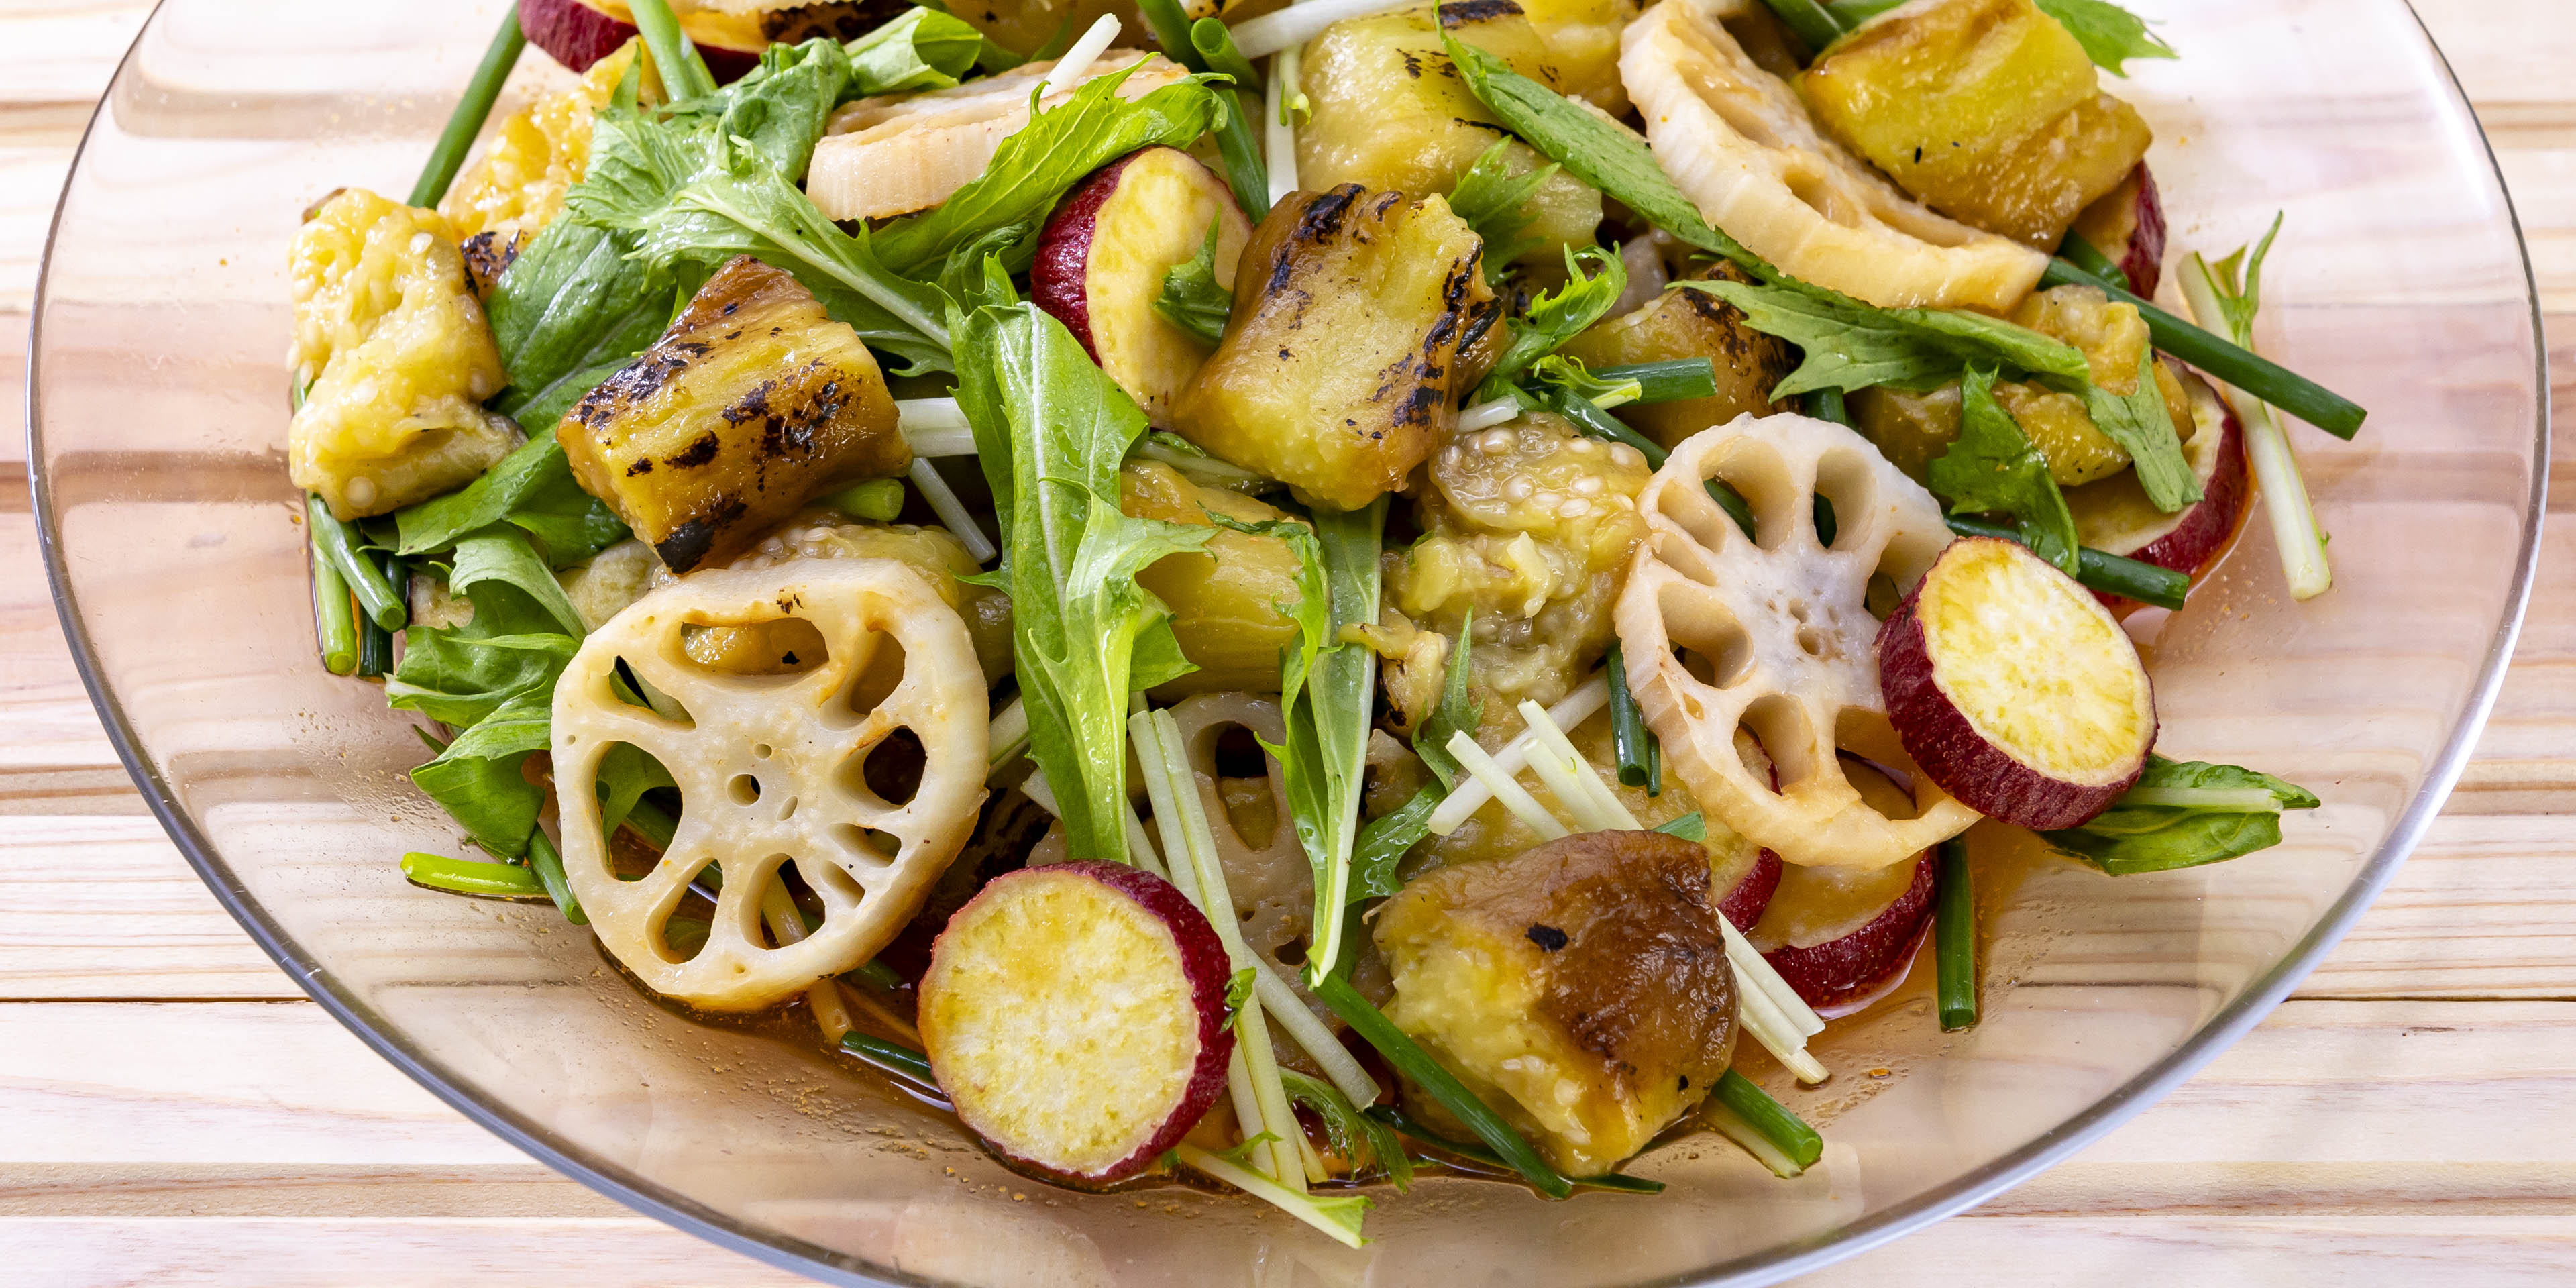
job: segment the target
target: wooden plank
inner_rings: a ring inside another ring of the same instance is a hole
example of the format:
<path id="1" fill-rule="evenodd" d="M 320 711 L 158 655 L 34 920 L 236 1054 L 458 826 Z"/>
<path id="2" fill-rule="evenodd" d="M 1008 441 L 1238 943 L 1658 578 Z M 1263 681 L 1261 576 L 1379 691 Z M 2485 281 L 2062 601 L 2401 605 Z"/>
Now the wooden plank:
<path id="1" fill-rule="evenodd" d="M 2077 1284 L 2187 1283 L 2197 1288 L 2275 1288 L 2298 1283 L 2409 1288 L 2427 1282 L 2472 1283 L 2486 1287 L 2563 1285 L 2576 1279 L 2576 1216 L 2474 1216 L 2404 1213 L 2355 1218 L 2288 1215 L 2238 1219 L 2125 1214 L 2081 1219 L 1961 1217 L 1796 1281 L 1802 1288 L 1902 1284 L 1925 1288 L 1990 1288 L 1998 1283 Z"/>
<path id="2" fill-rule="evenodd" d="M 152 818 L 74 816 L 11 819 L 0 831 L 0 903 L 12 911 L 0 928 L 0 999 L 76 999 L 218 998 L 299 1000 L 305 997 L 223 910 Z"/>
<path id="3" fill-rule="evenodd" d="M 562 1218 L 494 1216 L 475 1218 L 224 1218 L 202 1219 L 58 1218 L 0 1221 L 0 1242 L 10 1247 L 11 1275 L 52 1288 L 102 1288 L 171 1283 L 255 1283 L 265 1288 L 339 1288 L 350 1283 L 392 1288 L 411 1285 L 524 1285 L 539 1288 L 578 1283 L 586 1288 L 662 1288 L 671 1284 L 740 1285 L 746 1288 L 810 1288 L 812 1281 L 727 1251 L 644 1217 Z"/>

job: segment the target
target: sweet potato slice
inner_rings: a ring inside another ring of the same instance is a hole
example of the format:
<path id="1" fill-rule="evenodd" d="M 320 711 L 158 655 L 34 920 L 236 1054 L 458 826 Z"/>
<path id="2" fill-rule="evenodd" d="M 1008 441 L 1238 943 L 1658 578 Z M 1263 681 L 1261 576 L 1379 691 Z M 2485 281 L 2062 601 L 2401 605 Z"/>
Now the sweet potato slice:
<path id="1" fill-rule="evenodd" d="M 1224 949 L 1207 919 L 1168 881 L 1121 865 L 1085 860 L 1021 869 L 993 880 L 948 921 L 919 986 L 919 1028 L 934 1072 L 961 1120 L 1013 1166 L 1067 1185 L 1101 1186 L 1144 1171 L 1193 1127 L 1223 1089 L 1233 1042 L 1225 1005 L 1229 974 Z"/>
<path id="2" fill-rule="evenodd" d="M 2150 682 L 2133 645 L 2112 615 L 2077 583 L 2015 542 L 1972 537 L 1950 545 L 1882 627 L 1877 647 L 1886 710 L 1907 753 L 1943 790 L 1983 814 L 2035 830 L 2074 827 L 2100 813 L 2141 774 L 2157 728 Z"/>

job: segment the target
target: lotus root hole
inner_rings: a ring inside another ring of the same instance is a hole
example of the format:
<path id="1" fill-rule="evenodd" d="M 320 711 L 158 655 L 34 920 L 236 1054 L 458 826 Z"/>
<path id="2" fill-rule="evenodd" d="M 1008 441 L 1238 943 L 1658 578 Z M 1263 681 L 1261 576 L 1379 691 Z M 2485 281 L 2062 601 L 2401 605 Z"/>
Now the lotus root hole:
<path id="1" fill-rule="evenodd" d="M 761 784 L 755 776 L 748 774 L 741 774 L 733 777 L 727 784 L 727 794 L 734 803 L 741 806 L 748 806 L 757 802 L 761 795 Z"/>
<path id="2" fill-rule="evenodd" d="M 899 809 L 910 802 L 919 791 L 927 762 L 926 751 L 918 736 L 910 729 L 899 726 L 843 763 L 840 784 L 866 804 L 883 809 Z"/>

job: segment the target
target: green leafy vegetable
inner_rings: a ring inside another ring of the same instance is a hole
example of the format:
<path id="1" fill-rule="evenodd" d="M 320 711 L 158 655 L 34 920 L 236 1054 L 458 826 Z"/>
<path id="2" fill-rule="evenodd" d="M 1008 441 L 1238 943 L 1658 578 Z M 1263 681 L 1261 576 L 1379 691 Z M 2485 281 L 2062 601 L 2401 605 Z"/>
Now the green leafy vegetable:
<path id="1" fill-rule="evenodd" d="M 984 41 L 980 31 L 946 12 L 916 7 L 844 46 L 850 65 L 850 77 L 840 96 L 844 101 L 861 97 L 951 87 L 976 66 Z"/>
<path id="2" fill-rule="evenodd" d="M 1707 834 L 1706 821 L 1702 812 L 1693 811 L 1656 826 L 1653 830 L 1696 842 L 1705 842 Z"/>
<path id="3" fill-rule="evenodd" d="M 935 270 L 953 252 L 1001 228 L 1022 227 L 1028 232 L 1005 262 L 1016 268 L 1033 247 L 1034 234 L 1067 190 L 1105 163 L 1149 145 L 1186 147 L 1218 125 L 1227 109 L 1201 76 L 1162 86 L 1131 102 L 1117 92 L 1135 66 L 1090 80 L 1059 106 L 1034 113 L 1028 126 L 1006 138 L 982 174 L 930 211 L 897 220 L 877 232 L 874 248 L 884 264 L 897 273 L 918 274 Z"/>
<path id="4" fill-rule="evenodd" d="M 1091 360 L 1063 325 L 1030 303 L 981 306 L 958 324 L 959 403 L 971 425 L 1005 538 L 1002 569 L 986 578 L 1011 596 L 1017 672 L 1030 722 L 1031 751 L 1055 791 L 1074 857 L 1123 860 L 1126 855 L 1126 719 L 1129 695 L 1193 669 L 1181 656 L 1164 604 L 1134 581 L 1136 573 L 1167 554 L 1198 549 L 1214 530 L 1126 516 L 1120 508 L 1119 464 L 1147 426 L 1143 413 Z"/>
<path id="5" fill-rule="evenodd" d="M 1212 219 L 1200 250 L 1191 260 L 1173 266 L 1165 275 L 1160 294 L 1153 304 L 1154 311 L 1171 323 L 1213 345 L 1219 342 L 1231 313 L 1232 294 L 1217 284 L 1215 258 L 1221 222 Z"/>
<path id="6" fill-rule="evenodd" d="M 2169 514 L 2203 499 L 2203 489 L 2186 458 L 2155 375 L 2155 355 L 2151 347 L 2142 350 L 2136 384 L 2131 395 L 2120 397 L 2088 381 L 2078 391 L 2096 428 L 2129 453 L 2136 477 L 2151 503 Z"/>
<path id="7" fill-rule="evenodd" d="M 2086 380 L 2090 370 L 2081 350 L 2009 322 L 1973 313 L 1918 309 L 1883 309 L 1802 283 L 1752 284 L 1715 280 L 1688 280 L 1675 286 L 1712 293 L 1743 310 L 1753 328 L 1797 343 L 1804 352 L 1803 364 L 1770 393 L 1775 400 L 1824 389 L 1848 392 L 1879 385 L 1921 388 L 1941 384 L 1974 363 L 1999 364 L 2016 370 Z"/>
<path id="8" fill-rule="evenodd" d="M 1472 645 L 1474 618 L 1472 609 L 1463 621 L 1445 671 L 1442 697 L 1412 738 L 1415 751 L 1437 781 L 1418 790 L 1404 805 L 1371 821 L 1361 830 L 1352 860 L 1352 898 L 1389 897 L 1402 888 L 1397 869 L 1402 857 L 1429 833 L 1429 818 L 1457 783 L 1463 769 L 1447 749 L 1448 740 L 1457 732 L 1473 733 L 1481 722 L 1481 705 L 1471 698 L 1469 657 Z"/>
<path id="9" fill-rule="evenodd" d="M 1995 372 L 1976 368 L 1963 381 L 1961 433 L 1945 453 L 1929 464 L 1931 489 L 1949 500 L 1954 511 L 1965 513 L 2000 513 L 2014 518 L 2024 545 L 2072 577 L 2079 573 L 2078 540 L 2072 517 L 2042 455 L 1992 394 Z"/>
<path id="10" fill-rule="evenodd" d="M 2312 792 L 2279 778 L 2235 766 L 2202 762 L 2178 762 L 2153 755 L 2139 779 L 2109 810 L 2079 828 L 2039 833 L 2053 847 L 2115 876 L 2169 870 L 2219 862 L 2274 846 L 2281 841 L 2280 815 L 2284 810 L 2317 808 L 2321 802 Z"/>
<path id="11" fill-rule="evenodd" d="M 459 538 L 503 521 L 520 528 L 541 542 L 550 565 L 559 568 L 583 562 L 627 536 L 627 529 L 604 504 L 584 491 L 574 478 L 552 427 L 543 428 L 466 488 L 395 512 L 399 540 L 395 553 L 408 557 L 435 553 L 451 547 Z"/>
<path id="12" fill-rule="evenodd" d="M 521 768 L 529 755 L 550 746 L 551 690 L 547 688 L 524 690 L 462 732 L 436 758 L 410 772 L 415 784 L 456 818 L 478 845 L 494 854 L 513 858 L 525 852 L 544 802 L 544 789 L 526 778 Z"/>
<path id="13" fill-rule="evenodd" d="M 1639 387 L 1634 402 L 1648 404 L 1715 396 L 1713 359 L 1700 357 L 1604 367 L 1590 373 L 1593 378 L 1604 383 L 1623 384 L 1633 382 Z M 1540 365 L 1543 373 L 1550 359 L 1543 359 Z"/>
<path id="14" fill-rule="evenodd" d="M 1531 373 L 1535 382 L 1568 391 L 1582 397 L 1598 408 L 1605 410 L 1643 400 L 1644 386 L 1642 381 L 1633 377 L 1606 377 L 1589 371 L 1582 360 L 1558 354 L 1551 354 L 1536 360 Z"/>
<path id="15" fill-rule="evenodd" d="M 2261 305 L 2261 278 L 2264 264 L 2285 220 L 2285 213 L 2279 213 L 2260 241 L 2249 250 L 2243 247 L 2210 265 L 2215 297 L 2227 332 L 2240 344 L 2250 344 L 2253 324 Z"/>
<path id="16" fill-rule="evenodd" d="M 2037 7 L 2059 22 L 2078 40 L 2093 63 L 2117 76 L 2124 76 L 2127 59 L 2172 59 L 2179 56 L 2169 44 L 2149 30 L 2145 20 L 2108 0 L 2036 0 Z"/>
<path id="17" fill-rule="evenodd" d="M 1379 555 L 1388 503 L 1383 497 L 1366 509 L 1347 512 L 1316 506 L 1312 528 L 1279 519 L 1256 525 L 1226 524 L 1279 537 L 1300 557 L 1299 601 L 1276 606 L 1298 626 L 1298 643 L 1282 652 L 1281 706 L 1285 727 L 1285 746 L 1263 745 L 1281 764 L 1283 795 L 1314 874 L 1314 925 L 1322 929 L 1308 958 L 1310 984 L 1336 967 L 1347 922 L 1342 911 L 1356 898 L 1354 873 L 1359 814 L 1376 676 L 1376 653 L 1340 638 L 1343 627 L 1377 622 L 1380 596 Z"/>
<path id="18" fill-rule="evenodd" d="M 1502 397 L 1514 379 L 1598 320 L 1625 293 L 1626 271 L 1618 256 L 1601 247 L 1566 248 L 1564 253 L 1569 282 L 1552 292 L 1541 292 L 1533 296 L 1526 311 L 1511 322 L 1510 341 L 1477 393 L 1479 401 Z"/>
<path id="19" fill-rule="evenodd" d="M 1834 42 L 1848 28 L 1816 0 L 1765 0 L 1766 6 L 1813 52 L 1821 52 Z"/>
<path id="20" fill-rule="evenodd" d="M 1257 968 L 1247 967 L 1236 972 L 1230 977 L 1224 1003 L 1227 1014 L 1232 1016 L 1240 1012 L 1252 996 L 1257 983 Z"/>
<path id="21" fill-rule="evenodd" d="M 588 630 L 558 581 L 522 532 L 511 526 L 497 524 L 458 539 L 452 547 L 453 564 L 448 579 L 450 592 L 470 596 L 476 586 L 496 580 L 520 591 L 551 616 L 558 630 L 577 639 Z"/>
<path id="22" fill-rule="evenodd" d="M 1413 1173 L 1412 1162 L 1392 1129 L 1379 1120 L 1365 1114 L 1328 1081 L 1287 1068 L 1278 1070 L 1282 1086 L 1290 1101 L 1310 1108 L 1322 1125 L 1332 1151 L 1349 1162 L 1354 1180 L 1374 1171 L 1382 1171 L 1400 1192 L 1409 1189 Z"/>
<path id="23" fill-rule="evenodd" d="M 2089 374 L 2080 351 L 2001 320 L 1968 313 L 1918 309 L 1884 309 L 1787 276 L 1722 231 L 1712 227 L 1658 165 L 1643 139 L 1624 127 L 1511 70 L 1499 58 L 1443 34 L 1447 50 L 1471 89 L 1515 133 L 1578 177 L 1682 240 L 1733 262 L 1759 279 L 1759 285 L 1692 280 L 1678 285 L 1711 291 L 1744 309 L 1756 328 L 1789 339 L 1807 350 L 1806 362 L 1773 392 L 1774 399 L 1825 387 L 1855 389 L 1878 383 L 1940 383 L 1973 362 L 2082 379 Z"/>
<path id="24" fill-rule="evenodd" d="M 1538 216 L 1529 200 L 1562 166 L 1552 162 L 1517 175 L 1513 173 L 1509 138 L 1500 138 L 1477 158 L 1446 199 L 1452 213 L 1468 224 L 1482 240 L 1484 269 L 1489 282 L 1499 282 L 1513 263 L 1543 243 L 1543 238 L 1523 235 Z"/>

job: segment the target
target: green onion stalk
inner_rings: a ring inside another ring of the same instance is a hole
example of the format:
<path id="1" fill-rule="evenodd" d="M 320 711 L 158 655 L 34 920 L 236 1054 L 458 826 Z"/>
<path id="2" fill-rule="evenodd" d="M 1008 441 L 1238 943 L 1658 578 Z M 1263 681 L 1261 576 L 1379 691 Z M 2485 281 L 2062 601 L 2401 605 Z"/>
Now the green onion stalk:
<path id="1" fill-rule="evenodd" d="M 456 108 L 432 149 L 430 156 L 406 203 L 415 207 L 434 207 L 447 192 L 526 45 L 515 4 L 505 5 L 502 21 Z"/>
<path id="2" fill-rule="evenodd" d="M 2060 257 L 2052 260 L 2042 279 L 2043 286 L 2084 285 L 2103 290 L 2110 298 L 2134 305 L 2147 323 L 2155 346 L 2254 397 L 2346 440 L 2353 438 L 2367 417 L 2366 410 L 2350 400 L 2160 308 L 2133 293 Z"/>
<path id="3" fill-rule="evenodd" d="M 1940 845 L 1935 923 L 1936 989 L 1940 1027 L 1946 1032 L 1968 1029 L 1978 1021 L 1976 932 L 1973 887 L 1968 862 L 1968 846 L 1964 837 L 1953 837 Z"/>
<path id="4" fill-rule="evenodd" d="M 2087 588 L 2157 607 L 2176 610 L 2183 606 L 2190 582 L 2188 574 L 2086 547 L 2079 549 L 2077 580 Z M 1948 525 L 1956 535 L 2022 541 L 2017 528 L 1956 515 L 1948 517 Z"/>

